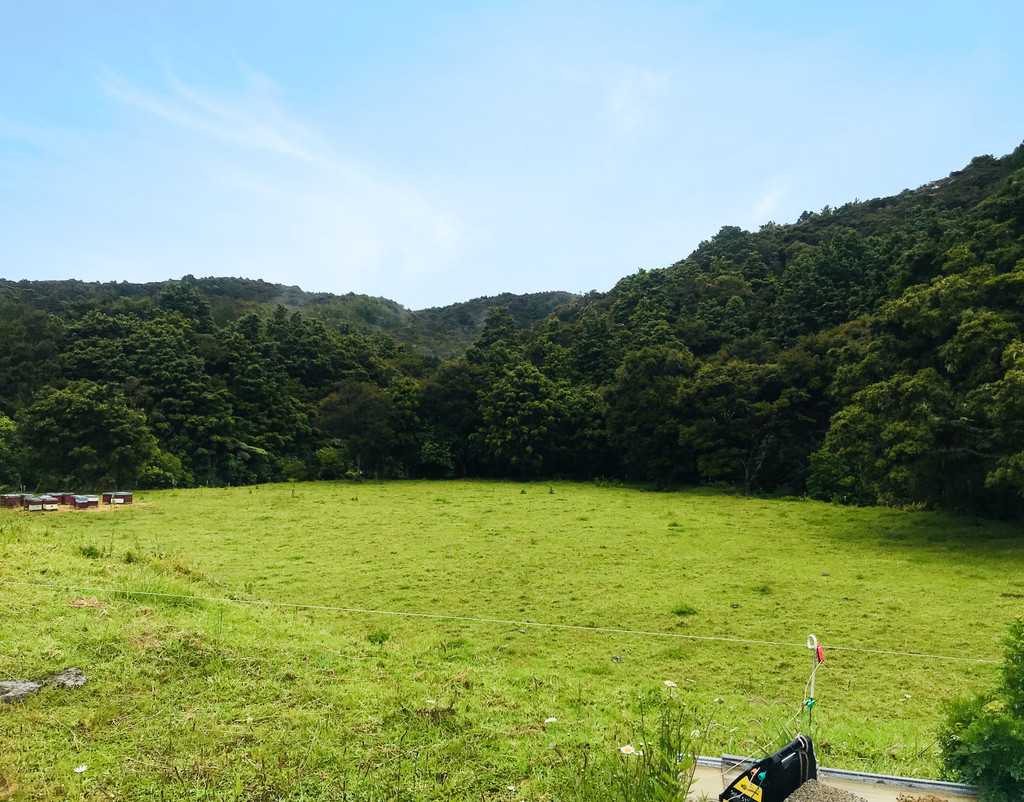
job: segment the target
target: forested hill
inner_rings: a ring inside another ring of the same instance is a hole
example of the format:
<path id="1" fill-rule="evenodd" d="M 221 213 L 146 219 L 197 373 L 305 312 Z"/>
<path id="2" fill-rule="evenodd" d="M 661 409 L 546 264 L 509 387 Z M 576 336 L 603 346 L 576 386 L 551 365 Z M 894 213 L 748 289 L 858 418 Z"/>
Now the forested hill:
<path id="1" fill-rule="evenodd" d="M 729 484 L 744 492 L 803 494 L 853 503 L 940 507 L 988 515 L 1021 516 L 1024 488 L 1024 146 L 1004 158 L 981 157 L 949 177 L 899 195 L 808 213 L 791 225 L 766 224 L 754 233 L 728 226 L 674 266 L 625 276 L 609 293 L 498 298 L 414 313 L 382 299 L 319 295 L 249 281 L 245 298 L 202 283 L 242 280 L 185 278 L 141 294 L 112 284 L 94 294 L 69 284 L 5 283 L 0 297 L 0 482 L 19 487 L 233 483 L 367 474 L 405 476 L 605 477 L 672 486 L 708 482 Z"/>
<path id="2" fill-rule="evenodd" d="M 301 311 L 340 331 L 356 330 L 364 333 L 381 330 L 392 334 L 399 342 L 438 356 L 447 356 L 468 347 L 482 330 L 488 309 L 496 306 L 508 306 L 520 328 L 527 328 L 548 315 L 554 308 L 578 297 L 568 292 L 547 292 L 519 295 L 509 293 L 415 311 L 410 310 L 389 299 L 353 293 L 342 295 L 304 291 L 300 288 L 244 278 L 224 277 L 196 278 L 190 275 L 182 279 L 206 298 L 213 322 L 219 326 L 225 326 L 252 312 L 265 316 L 280 304 L 290 311 Z M 76 315 L 83 309 L 127 301 L 158 302 L 169 284 L 165 282 L 84 282 L 79 280 L 19 281 L 0 280 L 0 298 L 15 303 L 26 303 L 57 315 Z"/>

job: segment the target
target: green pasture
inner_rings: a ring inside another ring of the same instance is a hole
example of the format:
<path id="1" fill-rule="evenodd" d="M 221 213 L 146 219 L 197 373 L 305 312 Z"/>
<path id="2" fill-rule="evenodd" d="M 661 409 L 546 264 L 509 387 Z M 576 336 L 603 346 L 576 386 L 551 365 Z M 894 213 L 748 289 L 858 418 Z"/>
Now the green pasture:
<path id="1" fill-rule="evenodd" d="M 640 740 L 665 703 L 692 709 L 698 752 L 761 754 L 808 724 L 798 717 L 813 659 L 804 642 L 814 632 L 828 655 L 817 673 L 813 733 L 822 764 L 869 771 L 937 777 L 934 731 L 945 700 L 992 685 L 998 666 L 949 657 L 999 661 L 1009 620 L 1024 609 L 1024 541 L 1017 526 L 931 513 L 834 507 L 816 502 L 754 499 L 708 491 L 664 493 L 583 484 L 468 482 L 312 483 L 142 493 L 131 507 L 39 514 L 0 510 L 0 680 L 42 677 L 76 665 L 91 677 L 82 690 L 48 689 L 20 704 L 0 706 L 0 799 L 586 799 L 622 745 Z M 71 600 L 94 597 L 100 606 L 71 607 Z"/>

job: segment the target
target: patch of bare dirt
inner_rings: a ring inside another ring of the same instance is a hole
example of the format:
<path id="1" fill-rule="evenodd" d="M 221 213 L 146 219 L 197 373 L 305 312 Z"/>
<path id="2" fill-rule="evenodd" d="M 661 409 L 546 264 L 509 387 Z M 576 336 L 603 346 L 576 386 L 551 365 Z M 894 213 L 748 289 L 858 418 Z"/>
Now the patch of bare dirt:
<path id="1" fill-rule="evenodd" d="M 19 787 L 17 783 L 11 778 L 0 768 L 0 800 L 5 800 L 13 798 Z"/>
<path id="2" fill-rule="evenodd" d="M 62 505 L 58 506 L 57 510 L 33 511 L 31 514 L 51 515 L 57 513 L 67 512 L 92 514 L 113 512 L 121 508 L 140 507 L 150 506 L 150 502 L 135 501 L 131 504 L 101 504 L 95 507 L 89 507 L 78 509 L 70 505 Z M 29 513 L 29 511 L 22 508 L 14 508 L 12 512 Z"/>
<path id="3" fill-rule="evenodd" d="M 101 608 L 106 606 L 106 603 L 99 600 L 95 596 L 90 598 L 80 597 L 74 598 L 69 602 L 69 606 L 83 608 Z"/>
<path id="4" fill-rule="evenodd" d="M 144 632 L 130 638 L 132 643 L 139 648 L 144 649 L 149 649 L 158 646 L 162 641 L 159 635 L 153 632 Z"/>

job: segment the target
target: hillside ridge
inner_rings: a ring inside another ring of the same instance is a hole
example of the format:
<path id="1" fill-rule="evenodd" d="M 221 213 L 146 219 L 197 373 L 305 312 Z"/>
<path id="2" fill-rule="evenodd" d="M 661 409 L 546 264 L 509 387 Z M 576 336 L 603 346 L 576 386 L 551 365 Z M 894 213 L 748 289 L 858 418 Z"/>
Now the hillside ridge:
<path id="1" fill-rule="evenodd" d="M 806 495 L 842 503 L 941 508 L 993 517 L 1024 517 L 1024 152 L 1024 146 L 1001 158 L 979 157 L 949 177 L 894 196 L 803 213 L 795 224 L 764 223 L 756 232 L 726 225 L 678 263 L 626 275 L 606 292 L 506 294 L 415 312 L 383 298 L 317 293 L 250 280 L 185 278 L 159 285 L 0 282 L 0 484 L 89 487 L 101 484 L 162 487 L 365 476 L 605 479 L 671 487 L 721 483 L 745 494 Z"/>

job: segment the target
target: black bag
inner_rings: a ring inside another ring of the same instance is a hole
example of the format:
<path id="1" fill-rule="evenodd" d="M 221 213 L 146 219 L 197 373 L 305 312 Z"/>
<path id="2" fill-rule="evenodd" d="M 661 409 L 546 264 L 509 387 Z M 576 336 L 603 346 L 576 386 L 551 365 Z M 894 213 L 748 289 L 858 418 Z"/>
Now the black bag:
<path id="1" fill-rule="evenodd" d="M 817 767 L 812 743 L 809 737 L 801 734 L 784 747 L 772 755 L 755 763 L 732 782 L 718 797 L 721 802 L 783 802 L 806 781 L 817 778 Z"/>

